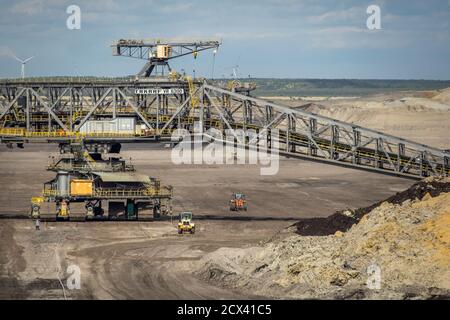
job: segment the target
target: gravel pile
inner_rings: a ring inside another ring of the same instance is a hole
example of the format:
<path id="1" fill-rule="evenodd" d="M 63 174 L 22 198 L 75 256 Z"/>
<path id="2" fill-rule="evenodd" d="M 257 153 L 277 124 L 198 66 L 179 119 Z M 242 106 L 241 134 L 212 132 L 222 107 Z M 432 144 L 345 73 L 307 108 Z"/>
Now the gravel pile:
<path id="1" fill-rule="evenodd" d="M 243 249 L 223 248 L 204 257 L 197 265 L 197 275 L 203 279 L 216 285 L 241 290 L 250 291 L 258 295 L 276 298 L 293 298 L 410 299 L 421 299 L 450 298 L 450 203 L 450 180 L 435 180 L 429 179 L 415 184 L 409 189 L 373 206 L 345 213 L 338 213 L 320 223 L 330 222 L 346 227 L 325 236 L 298 236 L 298 224 L 286 230 L 275 239 L 255 247 Z M 341 222 L 337 215 L 351 218 L 357 224 L 349 225 Z M 326 229 L 323 225 L 320 230 Z"/>
<path id="2" fill-rule="evenodd" d="M 400 204 L 407 200 L 422 199 L 428 192 L 433 198 L 444 192 L 450 192 L 450 184 L 448 179 L 443 179 L 429 178 L 416 183 L 410 188 L 402 192 L 396 194 L 383 201 L 374 204 L 368 207 L 350 210 L 339 211 L 326 218 L 319 218 L 303 219 L 296 223 L 297 232 L 299 235 L 310 236 L 316 236 L 331 235 L 338 231 L 347 231 L 350 227 L 356 223 L 365 215 L 385 202 L 393 204 Z"/>

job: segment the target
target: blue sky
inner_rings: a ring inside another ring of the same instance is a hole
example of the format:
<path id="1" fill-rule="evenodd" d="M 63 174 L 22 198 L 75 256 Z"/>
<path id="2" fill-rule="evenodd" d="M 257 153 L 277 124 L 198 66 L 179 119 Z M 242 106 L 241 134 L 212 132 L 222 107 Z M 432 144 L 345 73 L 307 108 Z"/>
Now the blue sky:
<path id="1" fill-rule="evenodd" d="M 290 78 L 433 79 L 450 80 L 450 0 L 358 0 L 342 0 L 338 1 L 320 0 L 165 0 L 106 0 L 102 1 L 76 0 L 2 0 L 0 4 L 0 77 L 17 77 L 20 73 L 20 65 L 8 55 L 10 51 L 22 58 L 37 55 L 27 66 L 27 76 L 68 75 L 120 76 L 138 73 L 145 61 L 112 56 L 109 46 L 113 40 L 124 38 L 219 38 L 224 42 L 216 57 L 215 77 L 230 76 L 232 66 L 238 64 L 240 76 Z M 211 76 L 213 52 L 204 52 L 195 60 L 189 56 L 172 63 L 175 70 L 183 68 L 190 73 L 195 69 L 197 75 Z M 382 30 L 371 31 L 366 28 L 367 7 L 372 4 L 380 5 Z M 73 3 L 81 8 L 81 30 L 67 30 L 66 25 L 66 8 Z"/>

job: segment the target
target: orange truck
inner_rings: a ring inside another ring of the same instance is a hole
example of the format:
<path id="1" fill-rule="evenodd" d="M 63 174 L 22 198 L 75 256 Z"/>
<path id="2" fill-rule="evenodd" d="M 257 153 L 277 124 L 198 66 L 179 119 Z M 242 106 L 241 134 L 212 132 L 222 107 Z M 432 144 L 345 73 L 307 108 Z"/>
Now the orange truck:
<path id="1" fill-rule="evenodd" d="M 238 211 L 242 210 L 247 211 L 247 203 L 245 195 L 241 193 L 236 193 L 232 195 L 232 199 L 230 201 L 230 211 Z"/>

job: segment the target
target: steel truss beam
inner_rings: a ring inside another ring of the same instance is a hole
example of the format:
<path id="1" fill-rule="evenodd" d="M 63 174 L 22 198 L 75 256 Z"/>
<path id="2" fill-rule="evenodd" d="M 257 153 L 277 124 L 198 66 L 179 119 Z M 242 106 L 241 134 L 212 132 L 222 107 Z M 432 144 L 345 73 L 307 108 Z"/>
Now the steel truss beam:
<path id="1" fill-rule="evenodd" d="M 285 151 L 299 155 L 308 156 L 333 162 L 337 164 L 348 164 L 355 165 L 363 169 L 368 169 L 401 175 L 421 177 L 431 175 L 449 175 L 448 160 L 449 156 L 448 152 L 373 130 L 304 111 L 287 107 L 260 99 L 225 90 L 205 83 L 204 87 L 209 99 L 219 101 L 225 100 L 230 102 L 229 106 L 234 115 L 239 114 L 243 116 L 227 126 L 249 127 L 258 127 L 259 135 L 263 135 L 274 129 L 280 129 L 280 151 Z M 254 109 L 254 114 L 262 114 L 266 119 L 264 125 L 257 121 L 244 117 L 247 112 L 244 107 Z M 270 106 L 270 115 L 267 111 Z M 222 118 L 222 114 L 218 115 Z M 254 138 L 250 143 L 254 142 Z"/>
<path id="2" fill-rule="evenodd" d="M 113 119 L 117 117 L 134 117 L 138 125 L 146 126 L 145 134 L 133 135 L 126 137 L 110 135 L 110 139 L 122 138 L 128 141 L 146 141 L 170 138 L 170 134 L 177 129 L 193 130 L 196 122 L 202 133 L 212 127 L 221 130 L 231 130 L 236 144 L 248 148 L 261 139 L 278 130 L 277 142 L 280 153 L 373 171 L 419 178 L 431 175 L 450 175 L 449 153 L 445 151 L 362 127 L 298 109 L 293 109 L 282 105 L 230 91 L 207 83 L 197 83 L 194 91 L 190 93 L 187 82 L 118 82 L 30 83 L 0 83 L 0 102 L 2 109 L 0 116 L 0 140 L 5 141 L 48 141 L 56 136 L 64 140 L 65 134 L 55 136 L 55 132 L 79 133 L 81 127 L 88 121 Z M 162 89 L 160 88 L 184 88 L 183 92 L 146 95 L 142 95 L 134 89 L 149 88 Z M 241 135 L 235 132 L 239 130 L 255 130 L 258 135 L 242 139 Z M 193 99 L 200 101 L 198 105 L 189 102 Z M 45 137 L 42 131 L 49 133 L 49 137 Z M 67 139 L 73 137 L 67 134 Z"/>

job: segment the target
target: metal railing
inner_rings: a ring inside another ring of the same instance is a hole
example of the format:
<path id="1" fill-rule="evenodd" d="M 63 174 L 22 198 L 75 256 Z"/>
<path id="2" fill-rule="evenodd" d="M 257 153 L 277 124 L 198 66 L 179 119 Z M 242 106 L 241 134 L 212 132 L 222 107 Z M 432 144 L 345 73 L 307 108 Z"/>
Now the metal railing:
<path id="1" fill-rule="evenodd" d="M 72 138 L 76 139 L 88 137 L 114 138 L 119 137 L 136 137 L 145 136 L 145 133 L 131 133 L 109 132 L 83 132 L 61 131 L 28 131 L 22 128 L 0 128 L 0 136 L 9 136 L 29 138 L 37 137 L 52 138 Z"/>
<path id="2" fill-rule="evenodd" d="M 92 193 L 92 197 L 97 198 L 125 198 L 162 197 L 172 197 L 172 190 L 169 188 L 164 188 L 146 187 L 148 188 L 132 189 L 125 189 L 95 188 Z M 58 197 L 62 196 L 61 192 L 57 189 L 53 189 L 45 188 L 42 193 L 42 197 L 51 198 Z"/>
<path id="3" fill-rule="evenodd" d="M 0 79 L 0 83 L 5 84 L 30 83 L 37 83 L 41 82 L 50 83 L 79 83 L 83 84 L 87 82 L 92 83 L 100 82 L 101 83 L 111 83 L 113 84 L 119 82 L 117 81 L 124 82 L 131 82 L 129 83 L 135 82 L 136 78 L 134 77 L 38 77 L 16 78 L 10 78 Z"/>
<path id="4" fill-rule="evenodd" d="M 9 128 L 0 128 L 0 135 L 5 136 L 21 136 L 21 137 L 25 135 L 26 130 L 25 129 Z"/>
<path id="5" fill-rule="evenodd" d="M 99 188 L 95 189 L 93 194 L 97 197 L 106 198 L 124 198 L 147 197 L 170 197 L 172 194 L 170 190 L 160 188 L 148 187 L 149 188 L 135 189 L 107 189 Z"/>
<path id="6" fill-rule="evenodd" d="M 76 164 L 69 162 L 54 162 L 47 165 L 46 170 L 54 170 L 75 171 L 79 171 L 84 172 L 96 170 L 104 172 L 128 172 L 135 171 L 134 165 L 129 164 L 124 165 L 120 164 L 108 163 L 108 165 L 106 168 L 104 162 L 98 163 L 92 163 L 89 165 L 82 165 Z"/>

